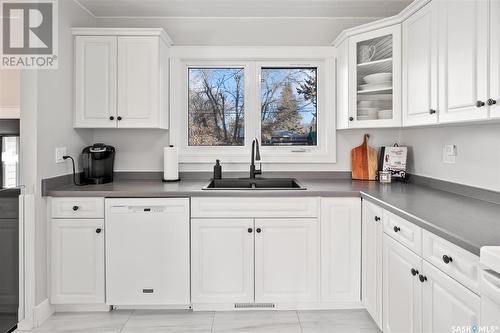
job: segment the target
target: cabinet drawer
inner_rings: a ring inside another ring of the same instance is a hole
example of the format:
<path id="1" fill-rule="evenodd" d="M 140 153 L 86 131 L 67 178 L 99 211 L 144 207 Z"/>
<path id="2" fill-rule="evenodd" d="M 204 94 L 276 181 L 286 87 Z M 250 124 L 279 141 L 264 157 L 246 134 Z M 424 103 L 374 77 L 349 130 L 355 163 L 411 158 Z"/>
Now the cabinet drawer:
<path id="1" fill-rule="evenodd" d="M 104 198 L 78 197 L 71 197 L 69 198 L 52 198 L 52 217 L 55 218 L 104 218 Z"/>
<path id="2" fill-rule="evenodd" d="M 450 276 L 476 293 L 478 293 L 479 285 L 478 276 L 479 278 L 479 257 L 425 230 L 423 232 L 423 258 L 446 273 Z"/>
<path id="3" fill-rule="evenodd" d="M 416 253 L 421 255 L 422 247 L 422 230 L 421 228 L 390 212 L 386 210 L 384 210 L 383 216 L 384 232 L 404 245 Z"/>
<path id="4" fill-rule="evenodd" d="M 201 218 L 226 217 L 254 218 L 263 217 L 319 217 L 319 198 L 313 197 L 259 197 L 235 197 L 231 198 L 225 197 L 196 197 L 191 200 L 192 208 L 191 212 L 192 217 Z"/>

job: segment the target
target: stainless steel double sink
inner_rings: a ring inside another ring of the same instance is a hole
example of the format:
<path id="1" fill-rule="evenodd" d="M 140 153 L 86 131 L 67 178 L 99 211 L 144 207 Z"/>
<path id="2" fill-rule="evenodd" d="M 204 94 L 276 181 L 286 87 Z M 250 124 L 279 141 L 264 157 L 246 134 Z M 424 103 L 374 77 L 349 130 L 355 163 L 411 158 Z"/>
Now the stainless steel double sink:
<path id="1" fill-rule="evenodd" d="M 307 190 L 296 179 L 292 178 L 228 178 L 224 179 L 212 179 L 208 185 L 203 188 L 203 190 Z"/>

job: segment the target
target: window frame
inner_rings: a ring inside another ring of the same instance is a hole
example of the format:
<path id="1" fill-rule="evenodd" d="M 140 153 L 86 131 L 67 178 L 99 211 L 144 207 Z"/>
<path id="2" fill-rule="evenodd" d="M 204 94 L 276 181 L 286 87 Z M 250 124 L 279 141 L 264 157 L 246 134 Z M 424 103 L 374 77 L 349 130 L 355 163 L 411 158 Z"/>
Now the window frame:
<path id="1" fill-rule="evenodd" d="M 334 96 L 335 88 L 334 84 L 335 72 L 334 59 L 330 57 L 290 59 L 286 60 L 282 57 L 276 59 L 268 58 L 230 58 L 226 60 L 212 55 L 210 58 L 172 58 L 170 64 L 171 69 L 170 100 L 170 144 L 176 145 L 179 149 L 179 162 L 187 164 L 213 163 L 217 159 L 226 164 L 239 163 L 248 164 L 250 157 L 251 142 L 255 136 L 261 141 L 261 125 L 261 67 L 291 68 L 317 67 L 317 146 L 260 146 L 262 160 L 264 164 L 336 163 L 335 107 Z M 245 137 L 243 146 L 188 146 L 188 68 L 201 68 L 244 68 L 245 100 L 244 114 L 245 127 Z"/>

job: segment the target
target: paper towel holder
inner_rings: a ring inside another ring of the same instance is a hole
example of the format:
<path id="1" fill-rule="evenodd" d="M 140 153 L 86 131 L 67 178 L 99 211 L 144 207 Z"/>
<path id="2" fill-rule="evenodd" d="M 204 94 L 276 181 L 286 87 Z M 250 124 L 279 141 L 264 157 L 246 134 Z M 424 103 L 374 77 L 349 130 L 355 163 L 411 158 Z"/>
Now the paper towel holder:
<path id="1" fill-rule="evenodd" d="M 180 177 L 176 179 L 171 179 L 167 180 L 163 178 L 162 177 L 162 182 L 165 183 L 169 183 L 178 182 L 182 179 Z M 173 145 L 169 145 L 169 147 L 174 147 Z"/>

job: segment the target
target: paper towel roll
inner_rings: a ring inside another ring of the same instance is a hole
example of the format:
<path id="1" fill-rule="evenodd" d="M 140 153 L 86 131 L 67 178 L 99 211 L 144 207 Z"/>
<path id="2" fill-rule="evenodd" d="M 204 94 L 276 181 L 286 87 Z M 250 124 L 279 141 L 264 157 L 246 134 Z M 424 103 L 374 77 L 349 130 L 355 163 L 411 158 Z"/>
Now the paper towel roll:
<path id="1" fill-rule="evenodd" d="M 172 145 L 168 147 L 164 147 L 164 174 L 163 179 L 166 181 L 174 181 L 179 180 L 178 163 L 178 149 Z"/>

